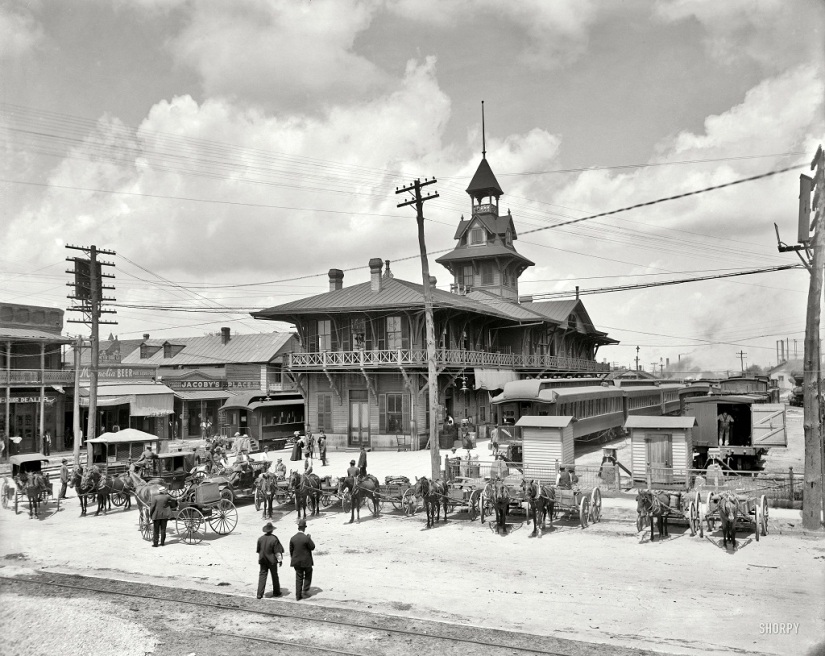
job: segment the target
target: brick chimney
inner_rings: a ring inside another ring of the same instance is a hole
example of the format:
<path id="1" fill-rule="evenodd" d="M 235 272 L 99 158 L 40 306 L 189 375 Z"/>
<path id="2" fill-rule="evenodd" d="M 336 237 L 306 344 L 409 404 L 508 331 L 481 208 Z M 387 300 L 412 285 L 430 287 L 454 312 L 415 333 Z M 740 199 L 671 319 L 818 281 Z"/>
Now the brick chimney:
<path id="1" fill-rule="evenodd" d="M 148 334 L 143 334 L 143 339 L 144 341 L 148 341 L 150 337 L 150 334 L 146 333 Z"/>
<path id="2" fill-rule="evenodd" d="M 382 289 L 382 271 L 384 264 L 381 258 L 372 258 L 369 262 L 371 277 L 371 292 L 380 292 Z"/>
<path id="3" fill-rule="evenodd" d="M 228 327 L 222 327 L 221 330 L 221 343 L 225 345 L 226 344 L 230 341 L 230 328 Z"/>
<path id="4" fill-rule="evenodd" d="M 329 291 L 335 291 L 343 289 L 343 285 L 344 271 L 337 269 L 330 269 L 328 273 L 329 281 Z"/>

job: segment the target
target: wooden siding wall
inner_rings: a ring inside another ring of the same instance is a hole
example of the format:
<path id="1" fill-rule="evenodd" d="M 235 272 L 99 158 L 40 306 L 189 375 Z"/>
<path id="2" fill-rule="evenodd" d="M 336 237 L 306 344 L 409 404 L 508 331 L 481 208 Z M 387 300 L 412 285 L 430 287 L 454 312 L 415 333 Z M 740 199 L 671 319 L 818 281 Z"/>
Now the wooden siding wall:
<path id="1" fill-rule="evenodd" d="M 552 428 L 524 427 L 523 432 L 523 460 L 526 465 L 554 468 L 557 461 L 560 465 L 574 463 L 574 441 L 572 424 L 562 429 Z M 554 481 L 542 481 L 548 483 L 554 483 Z"/>
<path id="2" fill-rule="evenodd" d="M 664 430 L 633 428 L 631 432 L 631 469 L 635 480 L 642 480 L 646 477 L 647 457 L 647 447 L 645 439 L 647 435 L 672 435 L 672 453 L 673 461 L 670 465 L 675 469 L 686 469 L 691 468 L 693 455 L 692 450 L 692 429 L 670 429 Z"/>

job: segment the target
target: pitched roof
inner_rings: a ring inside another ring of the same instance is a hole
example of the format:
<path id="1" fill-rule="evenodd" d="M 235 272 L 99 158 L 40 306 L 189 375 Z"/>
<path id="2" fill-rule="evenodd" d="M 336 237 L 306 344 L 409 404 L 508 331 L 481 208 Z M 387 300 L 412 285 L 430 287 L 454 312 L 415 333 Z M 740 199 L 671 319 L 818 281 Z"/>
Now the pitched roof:
<path id="1" fill-rule="evenodd" d="M 466 191 L 469 195 L 485 195 L 489 194 L 499 196 L 504 193 L 499 184 L 486 158 L 483 158 L 480 163 Z"/>
<path id="2" fill-rule="evenodd" d="M 0 339 L 18 340 L 27 341 L 47 341 L 57 343 L 70 343 L 74 341 L 72 338 L 63 337 L 59 333 L 55 333 L 33 328 L 24 328 L 2 327 L 0 330 Z"/>
<path id="3" fill-rule="evenodd" d="M 225 345 L 221 335 L 214 335 L 198 337 L 176 338 L 169 341 L 175 345 L 184 347 L 171 357 L 165 358 L 162 346 L 167 340 L 146 340 L 147 345 L 160 348 L 146 358 L 140 359 L 140 349 L 136 349 L 122 359 L 122 363 L 129 364 L 145 363 L 165 366 L 188 365 L 207 365 L 219 363 L 265 363 L 271 361 L 274 357 L 293 350 L 294 340 L 294 333 L 280 332 L 258 334 L 234 334 Z"/>
<path id="4" fill-rule="evenodd" d="M 382 288 L 380 292 L 373 292 L 368 282 L 302 299 L 253 313 L 252 317 L 260 319 L 281 319 L 300 314 L 348 312 L 378 309 L 423 308 L 424 302 L 422 285 L 396 278 L 382 280 Z M 478 301 L 437 289 L 432 289 L 435 309 L 444 308 L 452 308 L 510 319 L 510 316 Z"/>
<path id="5" fill-rule="evenodd" d="M 457 247 L 452 251 L 436 259 L 436 262 L 441 263 L 457 260 L 472 259 L 478 259 L 506 256 L 518 259 L 528 266 L 535 265 L 533 262 L 519 253 L 512 247 L 496 242 L 491 244 L 489 243 L 482 246 L 477 246 Z"/>
<path id="6" fill-rule="evenodd" d="M 523 306 L 484 290 L 475 289 L 465 296 L 471 299 L 478 301 L 503 313 L 516 320 L 525 320 L 530 321 L 545 320 L 545 317 Z"/>

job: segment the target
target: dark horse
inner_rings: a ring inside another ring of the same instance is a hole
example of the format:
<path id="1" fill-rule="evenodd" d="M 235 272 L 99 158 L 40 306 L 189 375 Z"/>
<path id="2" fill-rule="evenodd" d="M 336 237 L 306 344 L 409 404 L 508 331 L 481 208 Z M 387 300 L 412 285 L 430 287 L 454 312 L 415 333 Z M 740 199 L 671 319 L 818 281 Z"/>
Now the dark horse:
<path id="1" fill-rule="evenodd" d="M 87 495 L 95 492 L 92 481 L 86 479 L 84 470 L 82 466 L 79 466 L 72 472 L 71 485 L 76 491 L 81 507 L 81 516 L 85 515 L 87 511 Z"/>
<path id="2" fill-rule="evenodd" d="M 738 505 L 738 500 L 735 494 L 730 492 L 723 492 L 717 503 L 717 509 L 721 524 L 724 548 L 727 549 L 728 540 L 730 539 L 733 549 L 736 550 L 736 542 L 735 527 Z"/>
<path id="3" fill-rule="evenodd" d="M 544 529 L 545 518 L 549 516 L 551 528 L 555 509 L 555 490 L 553 487 L 541 485 L 538 481 L 532 480 L 522 479 L 522 489 L 529 503 L 530 513 L 534 527 L 532 535 L 538 535 L 540 538 Z M 539 519 L 541 523 L 541 530 L 539 530 Z"/>
<path id="4" fill-rule="evenodd" d="M 307 506 L 307 501 L 309 498 L 310 516 L 320 515 L 320 500 L 321 496 L 320 479 L 316 474 L 301 474 L 298 472 L 292 472 L 289 481 L 289 489 L 293 491 L 295 495 L 295 505 L 300 519 L 303 510 L 303 517 L 306 518 Z"/>
<path id="5" fill-rule="evenodd" d="M 88 468 L 82 477 L 81 484 L 81 488 L 93 493 L 96 495 L 98 506 L 95 516 L 98 516 L 102 510 L 104 515 L 107 514 L 107 504 L 109 503 L 110 489 L 107 483 L 107 477 L 103 476 L 96 464 Z M 86 513 L 85 506 L 82 514 Z"/>
<path id="6" fill-rule="evenodd" d="M 124 497 L 125 501 L 123 509 L 127 510 L 131 508 L 131 493 L 135 490 L 134 485 L 128 473 L 125 472 L 115 477 L 109 476 L 105 477 L 105 486 L 109 489 L 108 499 L 109 505 L 111 502 L 111 495 L 118 494 Z M 107 507 L 111 510 L 111 505 Z"/>
<path id="7" fill-rule="evenodd" d="M 500 536 L 502 533 L 506 534 L 506 518 L 509 506 L 510 498 L 510 494 L 508 486 L 499 478 L 487 485 L 485 491 L 485 495 L 492 501 L 496 516 L 496 524 L 497 532 Z"/>
<path id="8" fill-rule="evenodd" d="M 273 472 L 269 471 L 265 471 L 260 474 L 254 483 L 259 490 L 262 498 L 262 518 L 265 519 L 267 518 L 272 519 L 273 507 L 273 500 L 277 487 L 277 475 Z"/>
<path id="9" fill-rule="evenodd" d="M 652 543 L 654 539 L 653 517 L 657 517 L 657 524 L 660 537 L 669 537 L 668 531 L 667 520 L 669 514 L 670 508 L 669 504 L 670 496 L 667 492 L 646 490 L 640 490 L 637 494 L 636 498 L 637 504 L 637 530 L 641 532 L 644 528 L 645 524 L 645 519 L 649 520 L 651 534 L 650 538 Z"/>
<path id="10" fill-rule="evenodd" d="M 25 493 L 29 502 L 29 513 L 30 519 L 39 516 L 40 509 L 39 505 L 42 492 L 46 490 L 45 476 L 38 472 L 29 472 L 27 473 L 21 473 L 18 479 L 18 485 Z"/>
<path id="11" fill-rule="evenodd" d="M 414 491 L 415 496 L 422 497 L 427 516 L 427 529 L 436 524 L 440 519 L 440 515 L 441 505 L 443 504 L 445 519 L 445 523 L 447 520 L 448 506 L 448 499 L 446 486 L 444 482 L 437 479 L 431 482 L 426 476 L 416 480 Z"/>
<path id="12" fill-rule="evenodd" d="M 346 492 L 350 493 L 351 507 L 351 513 L 350 524 L 354 521 L 360 522 L 360 508 L 365 499 L 371 499 L 373 504 L 373 515 L 378 516 L 380 511 L 379 506 L 379 499 L 377 495 L 379 483 L 376 477 L 372 475 L 368 475 L 364 478 L 344 477 L 339 480 L 338 494 L 341 496 Z"/>

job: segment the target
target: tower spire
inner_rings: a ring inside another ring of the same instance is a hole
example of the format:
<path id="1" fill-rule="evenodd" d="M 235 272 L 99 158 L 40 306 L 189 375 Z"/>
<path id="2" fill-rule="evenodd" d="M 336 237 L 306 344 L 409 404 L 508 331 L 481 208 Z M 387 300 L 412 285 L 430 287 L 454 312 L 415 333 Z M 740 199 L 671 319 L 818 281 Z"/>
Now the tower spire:
<path id="1" fill-rule="evenodd" d="M 482 151 L 483 159 L 486 159 L 486 144 L 485 129 L 484 106 L 484 102 L 482 99 L 481 103 L 482 115 L 482 133 L 483 149 Z"/>

